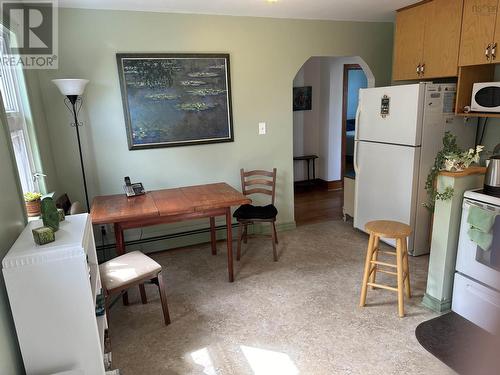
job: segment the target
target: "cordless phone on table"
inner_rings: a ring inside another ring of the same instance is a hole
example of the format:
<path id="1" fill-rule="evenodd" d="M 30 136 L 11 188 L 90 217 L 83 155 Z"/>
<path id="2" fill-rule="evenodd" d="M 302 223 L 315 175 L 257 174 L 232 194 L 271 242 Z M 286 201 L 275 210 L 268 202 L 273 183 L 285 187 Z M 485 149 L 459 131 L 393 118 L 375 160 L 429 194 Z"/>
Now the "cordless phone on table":
<path id="1" fill-rule="evenodd" d="M 125 184 L 123 187 L 127 197 L 131 197 L 145 194 L 145 190 L 142 184 L 143 183 L 131 183 L 130 178 L 128 176 L 124 178 Z"/>

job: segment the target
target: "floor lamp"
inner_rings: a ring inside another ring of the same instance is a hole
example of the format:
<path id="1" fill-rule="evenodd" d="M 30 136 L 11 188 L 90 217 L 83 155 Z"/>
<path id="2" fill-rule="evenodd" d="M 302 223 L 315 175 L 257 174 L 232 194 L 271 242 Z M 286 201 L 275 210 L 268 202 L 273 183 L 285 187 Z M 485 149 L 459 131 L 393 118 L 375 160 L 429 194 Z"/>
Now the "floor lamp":
<path id="1" fill-rule="evenodd" d="M 86 179 L 79 131 L 79 127 L 84 125 L 78 121 L 78 114 L 82 105 L 82 100 L 81 95 L 83 94 L 85 87 L 89 80 L 83 79 L 55 79 L 51 81 L 57 86 L 61 93 L 61 94 L 65 96 L 64 102 L 66 106 L 71 113 L 74 121 L 71 125 L 75 127 L 77 136 L 80 160 L 86 201 L 87 212 L 90 212 L 90 207 L 89 203 Z"/>

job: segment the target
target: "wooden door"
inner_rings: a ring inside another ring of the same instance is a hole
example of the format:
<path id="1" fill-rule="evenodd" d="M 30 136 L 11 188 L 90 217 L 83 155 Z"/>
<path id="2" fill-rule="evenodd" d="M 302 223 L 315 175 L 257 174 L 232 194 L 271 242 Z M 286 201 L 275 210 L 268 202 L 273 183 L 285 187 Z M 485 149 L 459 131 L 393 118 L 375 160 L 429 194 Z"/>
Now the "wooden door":
<path id="1" fill-rule="evenodd" d="M 490 63 L 485 54 L 488 45 L 494 41 L 495 26 L 497 13 L 497 6 L 498 0 L 464 0 L 464 5 L 462 26 L 459 61 L 459 65 L 462 66 L 483 64 Z"/>
<path id="2" fill-rule="evenodd" d="M 424 44 L 423 55 L 424 71 L 423 78 L 451 77 L 458 75 L 458 60 L 460 41 L 460 35 L 462 19 L 463 0 L 435 0 L 427 4 Z"/>
<path id="3" fill-rule="evenodd" d="M 418 79 L 417 66 L 422 63 L 423 55 L 425 20 L 425 14 L 428 3 L 421 5 L 405 9 L 397 12 L 396 17 L 393 68 L 393 80 L 407 80 Z"/>

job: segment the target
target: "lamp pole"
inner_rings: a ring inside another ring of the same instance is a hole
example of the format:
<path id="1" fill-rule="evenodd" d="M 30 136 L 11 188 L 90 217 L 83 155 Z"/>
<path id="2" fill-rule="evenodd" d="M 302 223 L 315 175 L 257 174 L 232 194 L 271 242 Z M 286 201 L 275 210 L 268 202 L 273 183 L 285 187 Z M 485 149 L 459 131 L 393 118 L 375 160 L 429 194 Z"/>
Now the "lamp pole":
<path id="1" fill-rule="evenodd" d="M 79 124 L 77 116 L 77 112 L 76 103 L 78 99 L 78 95 L 67 95 L 67 97 L 70 102 L 72 106 L 72 110 L 74 118 L 75 125 L 77 137 L 79 152 L 80 161 L 83 179 L 87 211 L 90 213 L 90 207 L 89 203 L 87 185 L 83 159 L 79 129 Z"/>

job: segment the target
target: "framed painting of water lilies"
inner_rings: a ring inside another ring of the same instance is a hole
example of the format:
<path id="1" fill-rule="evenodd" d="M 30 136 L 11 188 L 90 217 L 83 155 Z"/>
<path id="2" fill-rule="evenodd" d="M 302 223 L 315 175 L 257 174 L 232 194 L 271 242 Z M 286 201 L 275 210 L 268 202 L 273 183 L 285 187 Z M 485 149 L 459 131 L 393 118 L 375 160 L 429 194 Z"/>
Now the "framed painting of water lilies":
<path id="1" fill-rule="evenodd" d="M 169 147 L 234 141 L 232 121 L 229 54 L 161 54 L 117 53 L 117 61 L 129 149 L 131 150 L 161 147 Z"/>

